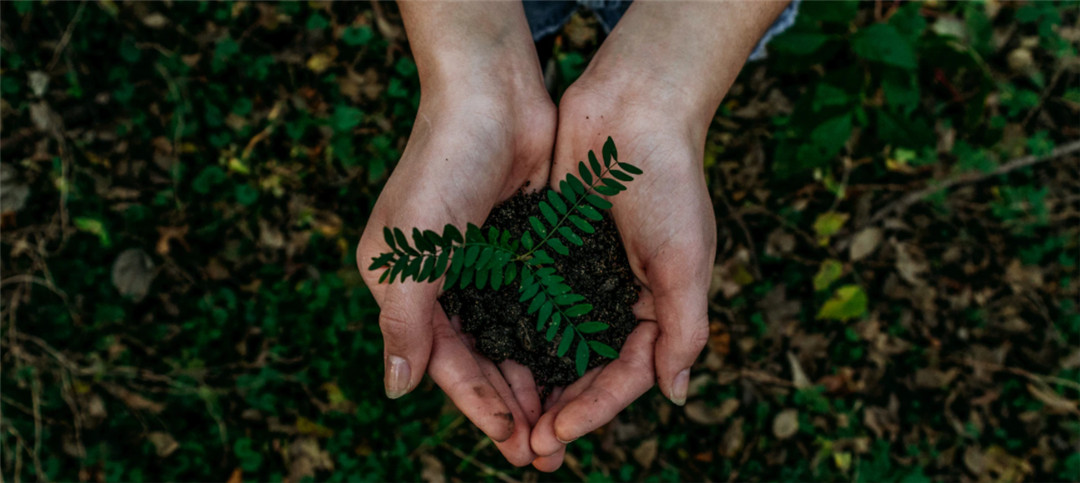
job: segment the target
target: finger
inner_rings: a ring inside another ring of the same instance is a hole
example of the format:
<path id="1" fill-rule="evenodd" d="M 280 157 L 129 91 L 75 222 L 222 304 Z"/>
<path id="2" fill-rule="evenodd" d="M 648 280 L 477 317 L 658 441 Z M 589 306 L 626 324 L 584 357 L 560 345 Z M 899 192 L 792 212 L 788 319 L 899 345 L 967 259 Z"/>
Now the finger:
<path id="1" fill-rule="evenodd" d="M 638 301 L 634 304 L 632 308 L 635 318 L 640 321 L 656 321 L 656 314 L 654 298 L 651 291 L 646 287 L 640 287 Z"/>
<path id="2" fill-rule="evenodd" d="M 485 375 L 492 387 L 509 409 L 513 422 L 513 432 L 507 440 L 494 442 L 497 448 L 511 464 L 520 467 L 529 465 L 535 458 L 535 454 L 531 451 L 530 444 L 531 424 L 521 407 L 516 401 L 514 393 L 494 363 L 484 357 L 474 354 L 474 358 Z"/>
<path id="3" fill-rule="evenodd" d="M 561 391 L 558 398 L 550 401 L 550 405 L 534 426 L 531 438 L 531 448 L 537 455 L 544 456 L 552 455 L 565 448 L 566 442 L 559 440 L 555 433 L 555 419 L 560 410 L 576 397 L 585 391 L 600 374 L 603 368 L 595 368 L 585 373 L 583 377 Z"/>
<path id="4" fill-rule="evenodd" d="M 537 470 L 550 473 L 556 471 L 562 464 L 564 460 L 566 448 L 564 444 L 556 453 L 551 455 L 538 457 L 533 461 L 533 465 Z"/>
<path id="5" fill-rule="evenodd" d="M 631 403 L 651 388 L 654 382 L 653 363 L 653 348 L 657 339 L 658 329 L 656 324 L 649 322 L 641 322 L 630 335 L 623 347 L 619 358 L 609 363 L 587 389 L 569 402 L 558 412 L 554 422 L 554 430 L 557 440 L 570 442 L 590 432 L 607 423 Z"/>
<path id="6" fill-rule="evenodd" d="M 703 290 L 684 288 L 659 292 L 654 298 L 657 319 L 660 329 L 655 352 L 655 365 L 658 383 L 662 391 L 673 402 L 678 405 L 685 404 L 688 387 L 690 369 L 708 341 L 707 286 Z"/>
<path id="7" fill-rule="evenodd" d="M 518 404 L 521 408 L 530 427 L 535 424 L 541 413 L 541 406 L 538 390 L 531 372 L 526 366 L 511 360 L 507 360 L 499 364 L 499 369 L 510 387 Z"/>
<path id="8" fill-rule="evenodd" d="M 438 286 L 433 284 L 407 282 L 389 286 L 385 289 L 379 317 L 379 323 L 384 341 L 384 361 L 386 370 L 384 378 L 385 389 L 388 397 L 395 399 L 409 392 L 417 386 L 421 380 L 430 357 L 432 344 L 432 316 L 436 300 Z"/>
<path id="9" fill-rule="evenodd" d="M 460 410 L 483 432 L 496 442 L 501 442 L 510 439 L 515 429 L 514 418 L 509 408 L 487 378 L 477 361 L 450 324 L 442 309 L 438 308 L 432 325 L 433 339 L 431 353 L 431 362 L 428 368 L 428 373 Z"/>

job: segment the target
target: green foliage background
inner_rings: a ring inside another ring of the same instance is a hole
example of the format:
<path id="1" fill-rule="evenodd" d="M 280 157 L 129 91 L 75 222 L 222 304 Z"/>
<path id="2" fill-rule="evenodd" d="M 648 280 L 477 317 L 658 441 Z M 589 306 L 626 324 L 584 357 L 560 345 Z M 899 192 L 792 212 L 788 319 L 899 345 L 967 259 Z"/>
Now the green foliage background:
<path id="1" fill-rule="evenodd" d="M 353 251 L 374 200 L 405 144 L 419 99 L 417 72 L 393 4 L 5 2 L 0 7 L 2 122 L 2 379 L 0 454 L 4 478 L 71 481 L 248 480 L 535 480 L 535 471 L 510 468 L 429 382 L 398 402 L 384 399 L 377 308 L 359 278 Z M 557 480 L 924 480 L 929 479 L 1080 480 L 1078 425 L 1080 309 L 1076 306 L 1080 172 L 1076 171 L 1078 17 L 1076 3 L 805 2 L 795 27 L 769 45 L 769 60 L 747 65 L 718 113 L 706 147 L 706 170 L 715 199 L 721 243 L 710 304 L 712 334 L 685 410 L 650 392 L 610 425 L 572 445 Z M 558 92 L 581 73 L 601 35 L 594 20 L 582 14 L 559 35 L 550 66 Z"/>

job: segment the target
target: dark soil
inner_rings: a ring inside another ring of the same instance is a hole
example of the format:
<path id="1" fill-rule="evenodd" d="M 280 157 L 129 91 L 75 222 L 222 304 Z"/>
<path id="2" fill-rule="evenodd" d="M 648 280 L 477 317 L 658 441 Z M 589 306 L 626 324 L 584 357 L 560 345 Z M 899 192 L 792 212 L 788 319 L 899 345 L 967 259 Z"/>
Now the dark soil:
<path id="1" fill-rule="evenodd" d="M 556 355 L 561 333 L 550 342 L 545 339 L 544 332 L 536 330 L 536 314 L 527 315 L 527 303 L 519 303 L 519 283 L 517 279 L 511 285 L 502 287 L 498 291 L 456 288 L 444 293 L 440 300 L 448 314 L 460 316 L 463 330 L 475 338 L 477 350 L 497 364 L 509 358 L 530 368 L 538 385 L 546 393 L 553 387 L 567 385 L 578 379 L 571 351 L 561 358 Z M 592 223 L 597 232 L 582 236 L 584 244 L 579 247 L 571 246 L 570 256 L 560 256 L 552 250 L 547 250 L 555 260 L 555 267 L 575 293 L 582 295 L 594 307 L 593 311 L 575 321 L 597 320 L 610 324 L 610 329 L 588 336 L 619 350 L 637 323 L 631 307 L 638 299 L 638 289 L 613 220 L 605 213 L 604 220 Z M 490 226 L 509 230 L 516 239 L 529 225 L 528 216 L 541 216 L 538 205 L 542 194 L 518 194 L 493 209 L 483 228 Z M 611 360 L 593 352 L 588 367 L 593 368 Z"/>

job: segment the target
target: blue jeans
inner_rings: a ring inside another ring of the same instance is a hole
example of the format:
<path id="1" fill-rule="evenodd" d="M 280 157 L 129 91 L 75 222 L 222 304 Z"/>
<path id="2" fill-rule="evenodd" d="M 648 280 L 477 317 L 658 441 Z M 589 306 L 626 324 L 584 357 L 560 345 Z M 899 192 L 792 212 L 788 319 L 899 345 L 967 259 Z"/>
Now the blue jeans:
<path id="1" fill-rule="evenodd" d="M 558 31 L 579 7 L 586 7 L 593 12 L 606 32 L 610 32 L 631 4 L 633 0 L 523 0 L 524 9 L 534 40 L 537 41 Z M 765 46 L 770 39 L 786 30 L 794 24 L 801 0 L 793 0 L 759 41 L 748 60 L 757 60 L 765 57 Z"/>

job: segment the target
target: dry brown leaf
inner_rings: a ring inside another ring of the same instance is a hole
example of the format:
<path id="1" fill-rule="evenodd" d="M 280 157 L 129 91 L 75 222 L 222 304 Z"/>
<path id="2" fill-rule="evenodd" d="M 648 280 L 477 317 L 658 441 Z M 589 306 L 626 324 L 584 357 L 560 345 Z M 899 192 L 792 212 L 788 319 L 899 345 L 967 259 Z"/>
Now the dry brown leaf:
<path id="1" fill-rule="evenodd" d="M 421 453 L 420 458 L 422 468 L 420 477 L 425 483 L 446 483 L 445 470 L 443 464 L 435 457 L 428 453 Z"/>
<path id="2" fill-rule="evenodd" d="M 146 296 L 155 275 L 155 266 L 151 258 L 142 249 L 134 248 L 124 251 L 118 256 L 113 265 L 111 273 L 112 282 L 121 294 L 136 301 L 140 301 Z"/>
<path id="3" fill-rule="evenodd" d="M 116 385 L 107 385 L 105 387 L 108 392 L 126 404 L 130 408 L 136 410 L 145 410 L 155 414 L 159 414 L 164 410 L 165 405 L 147 399 L 141 395 Z"/>
<path id="4" fill-rule="evenodd" d="M 1054 414 L 1080 414 L 1080 411 L 1077 407 L 1077 402 L 1068 399 L 1059 394 L 1051 388 L 1041 385 L 1036 385 L 1028 382 L 1027 387 L 1032 396 L 1045 404 L 1045 409 Z"/>
<path id="5" fill-rule="evenodd" d="M 793 436 L 797 433 L 799 428 L 798 413 L 797 409 L 785 409 L 778 414 L 774 419 L 772 427 L 773 434 L 779 439 L 787 439 Z"/>
<path id="6" fill-rule="evenodd" d="M 163 458 L 168 456 L 174 452 L 179 448 L 179 444 L 168 432 L 156 431 L 148 434 L 147 438 L 155 447 L 157 455 Z"/>
<path id="7" fill-rule="evenodd" d="M 735 458 L 744 445 L 743 418 L 736 418 L 725 432 L 722 437 L 719 449 L 720 454 L 728 458 Z"/>
<path id="8" fill-rule="evenodd" d="M 861 260 L 875 251 L 882 240 L 883 232 L 880 228 L 872 227 L 863 230 L 858 233 L 854 237 L 849 250 L 849 257 L 851 261 L 857 261 Z"/>
<path id="9" fill-rule="evenodd" d="M 915 382 L 916 386 L 929 389 L 942 389 L 949 385 L 959 374 L 958 368 L 951 368 L 946 371 L 933 368 L 921 368 L 916 371 L 915 376 Z"/>
<path id="10" fill-rule="evenodd" d="M 324 470 L 328 471 L 334 468 L 333 461 L 329 453 L 320 448 L 317 440 L 313 437 L 300 437 L 288 445 L 288 469 L 289 473 L 287 481 L 294 483 L 300 481 L 306 477 L 314 477 L 317 470 Z"/>
<path id="11" fill-rule="evenodd" d="M 658 438 L 654 437 L 642 442 L 633 452 L 633 458 L 645 469 L 650 468 L 654 461 L 658 453 Z"/>
<path id="12" fill-rule="evenodd" d="M 160 13 L 155 12 L 146 16 L 141 19 L 144 24 L 148 27 L 155 29 L 159 29 L 167 25 L 169 21 L 167 17 Z"/>
<path id="13" fill-rule="evenodd" d="M 787 356 L 792 372 L 792 380 L 793 384 L 796 389 L 805 389 L 811 387 L 812 385 L 809 379 L 806 375 L 796 356 L 792 352 L 788 351 Z"/>
<path id="14" fill-rule="evenodd" d="M 707 405 L 704 401 L 698 400 L 688 402 L 684 409 L 687 418 L 700 424 L 709 425 L 720 424 L 734 413 L 740 405 L 738 399 L 727 399 L 718 407 L 712 407 Z"/>
<path id="15" fill-rule="evenodd" d="M 176 240 L 183 246 L 185 250 L 190 251 L 190 248 L 184 239 L 189 229 L 189 225 L 182 225 L 184 226 L 172 227 L 165 226 L 156 228 L 159 234 L 159 239 L 156 245 L 156 252 L 160 255 L 164 256 L 170 254 L 170 241 Z"/>

